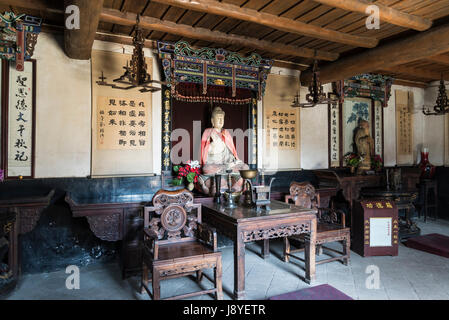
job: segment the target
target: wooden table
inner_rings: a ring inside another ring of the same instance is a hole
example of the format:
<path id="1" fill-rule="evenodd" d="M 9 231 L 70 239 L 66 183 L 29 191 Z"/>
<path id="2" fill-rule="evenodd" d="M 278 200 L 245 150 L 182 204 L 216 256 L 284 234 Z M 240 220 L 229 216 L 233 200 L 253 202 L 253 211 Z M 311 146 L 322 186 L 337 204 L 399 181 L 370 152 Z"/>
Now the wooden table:
<path id="1" fill-rule="evenodd" d="M 143 207 L 152 201 L 153 194 L 143 194 L 115 196 L 91 198 L 79 198 L 75 195 L 68 193 L 65 198 L 72 211 L 73 217 L 86 217 L 92 232 L 99 238 L 106 241 L 117 241 L 122 240 L 122 244 L 120 252 L 120 262 L 122 273 L 122 277 L 125 278 L 129 275 L 140 273 L 142 269 L 142 246 L 141 241 L 143 238 L 142 227 L 143 229 Z"/>
<path id="2" fill-rule="evenodd" d="M 203 204 L 203 221 L 213 226 L 232 239 L 234 243 L 234 298 L 240 300 L 245 298 L 245 243 L 254 241 L 263 240 L 262 256 L 265 258 L 269 257 L 269 239 L 279 238 L 306 233 L 306 248 L 305 252 L 306 260 L 306 274 L 305 278 L 307 283 L 311 283 L 315 278 L 315 249 L 316 227 L 317 222 L 315 209 L 307 209 L 288 204 L 278 201 L 272 201 L 270 212 L 263 209 L 258 213 L 255 208 L 251 208 L 240 206 L 233 209 L 227 209 L 223 205 L 211 204 Z"/>
<path id="3" fill-rule="evenodd" d="M 0 215 L 7 214 L 13 212 L 16 217 L 9 233 L 9 240 L 8 263 L 13 274 L 13 278 L 17 280 L 21 274 L 19 242 L 19 235 L 25 234 L 32 231 L 35 227 L 39 220 L 42 212 L 50 203 L 56 190 L 45 191 L 39 190 L 11 190 L 8 192 L 0 193 Z"/>

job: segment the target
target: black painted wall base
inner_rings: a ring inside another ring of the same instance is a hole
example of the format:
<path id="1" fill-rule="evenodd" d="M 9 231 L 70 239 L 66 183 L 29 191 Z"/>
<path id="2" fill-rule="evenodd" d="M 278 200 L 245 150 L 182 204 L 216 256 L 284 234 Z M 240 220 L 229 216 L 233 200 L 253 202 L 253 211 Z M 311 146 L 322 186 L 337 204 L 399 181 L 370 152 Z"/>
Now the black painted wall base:
<path id="1" fill-rule="evenodd" d="M 121 247 L 121 242 L 109 242 L 98 239 L 90 230 L 86 218 L 73 218 L 70 210 L 64 199 L 65 193 L 70 192 L 82 198 L 94 198 L 109 195 L 144 194 L 153 194 L 161 188 L 161 176 L 153 177 L 130 177 L 95 179 L 77 178 L 43 179 L 12 181 L 6 181 L 0 184 L 0 193 L 3 198 L 15 194 L 21 194 L 35 190 L 42 190 L 55 189 L 56 193 L 51 205 L 44 211 L 35 229 L 30 233 L 20 236 L 22 273 L 32 273 L 49 272 L 64 269 L 69 265 L 76 265 L 80 266 L 116 260 Z M 275 174 L 276 179 L 272 186 L 274 191 L 287 193 L 291 181 L 309 181 L 316 185 L 316 179 L 312 172 L 308 170 L 301 171 L 280 171 Z M 439 218 L 449 219 L 449 168 L 440 167 L 436 169 L 439 191 Z M 220 248 L 232 246 L 232 240 L 219 233 L 218 238 Z M 266 175 L 267 182 L 271 176 Z"/>

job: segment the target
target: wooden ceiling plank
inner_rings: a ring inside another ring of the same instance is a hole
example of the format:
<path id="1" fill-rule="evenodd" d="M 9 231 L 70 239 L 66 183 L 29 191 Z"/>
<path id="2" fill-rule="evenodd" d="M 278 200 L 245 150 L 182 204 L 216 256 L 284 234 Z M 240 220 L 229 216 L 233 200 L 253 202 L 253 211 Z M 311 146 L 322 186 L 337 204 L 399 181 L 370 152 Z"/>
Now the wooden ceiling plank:
<path id="1" fill-rule="evenodd" d="M 196 0 L 193 2 L 187 2 L 183 0 L 151 0 L 157 2 L 161 2 L 175 6 L 181 7 L 186 9 L 206 12 L 217 15 L 221 15 L 268 26 L 286 32 L 296 33 L 330 41 L 343 43 L 363 47 L 375 47 L 378 43 L 377 39 L 360 37 L 322 28 L 304 23 L 300 21 L 295 21 L 263 12 L 231 5 L 213 0 Z"/>
<path id="2" fill-rule="evenodd" d="M 296 0 L 275 0 L 262 9 L 261 12 L 262 12 L 278 16 L 289 9 L 296 5 L 298 1 Z"/>
<path id="3" fill-rule="evenodd" d="M 424 31 L 428 29 L 432 26 L 432 21 L 418 16 L 412 15 L 406 13 L 381 4 L 382 3 L 375 3 L 379 9 L 380 15 L 381 20 L 392 24 L 419 31 Z M 358 12 L 364 15 L 368 6 L 372 5 L 372 3 L 364 0 L 313 0 L 325 5 L 341 8 L 345 10 Z"/>
<path id="4" fill-rule="evenodd" d="M 122 6 L 121 11 L 125 12 L 129 12 L 142 14 L 148 3 L 148 0 L 125 0 L 125 1 Z M 115 30 L 119 34 L 127 34 L 132 37 L 134 31 L 134 27 L 117 26 Z"/>
<path id="5" fill-rule="evenodd" d="M 287 54 L 304 57 L 315 57 L 321 60 L 336 60 L 338 56 L 326 52 L 316 51 L 308 49 L 280 44 L 274 44 L 267 41 L 263 41 L 252 38 L 223 33 L 215 31 L 211 31 L 203 28 L 193 27 L 186 25 L 178 24 L 168 21 L 163 21 L 158 19 L 142 16 L 140 24 L 143 29 L 155 30 L 178 35 L 184 37 L 196 38 L 202 40 L 221 43 L 231 45 L 235 44 L 247 47 L 252 47 L 259 50 L 264 50 L 274 52 L 280 54 Z M 124 25 L 132 25 L 136 17 L 136 14 L 130 13 L 126 13 L 111 9 L 103 9 L 101 16 L 102 21 Z"/>
<path id="6" fill-rule="evenodd" d="M 155 18 L 162 19 L 164 15 L 168 10 L 170 6 L 157 3 L 150 1 L 150 3 L 142 14 L 144 16 L 154 17 Z M 146 34 L 146 38 L 150 38 L 155 40 L 159 40 L 164 34 L 157 33 L 153 35 L 153 31 L 150 31 L 150 32 Z"/>

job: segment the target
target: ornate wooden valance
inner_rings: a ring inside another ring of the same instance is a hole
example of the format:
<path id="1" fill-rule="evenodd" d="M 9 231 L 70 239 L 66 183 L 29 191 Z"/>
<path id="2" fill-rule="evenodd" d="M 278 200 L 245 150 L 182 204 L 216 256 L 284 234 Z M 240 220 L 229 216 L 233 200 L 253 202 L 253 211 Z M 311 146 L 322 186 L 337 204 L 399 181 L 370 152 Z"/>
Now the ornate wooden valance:
<path id="1" fill-rule="evenodd" d="M 336 83 L 337 86 L 336 91 L 340 96 L 341 103 L 345 98 L 362 97 L 370 98 L 376 101 L 380 101 L 383 107 L 387 107 L 389 99 L 391 95 L 391 87 L 394 80 L 392 77 L 375 74 L 363 74 L 361 75 L 355 76 L 349 79 L 340 81 Z"/>
<path id="2" fill-rule="evenodd" d="M 264 95 L 267 76 L 271 69 L 273 61 L 263 59 L 256 52 L 247 57 L 243 57 L 237 53 L 219 49 L 209 48 L 193 49 L 186 41 L 180 41 L 174 44 L 163 42 L 158 42 L 158 49 L 167 82 L 171 88 L 172 95 L 175 99 L 194 102 L 221 102 L 233 104 L 243 104 L 250 103 L 252 94 L 247 93 L 254 92 L 259 100 Z"/>
<path id="3" fill-rule="evenodd" d="M 16 68 L 19 72 L 24 70 L 24 61 L 30 59 L 34 52 L 34 48 L 37 41 L 37 37 L 41 30 L 42 19 L 24 14 L 16 15 L 11 12 L 5 12 L 2 16 L 0 13 L 0 58 L 13 61 L 16 61 Z"/>

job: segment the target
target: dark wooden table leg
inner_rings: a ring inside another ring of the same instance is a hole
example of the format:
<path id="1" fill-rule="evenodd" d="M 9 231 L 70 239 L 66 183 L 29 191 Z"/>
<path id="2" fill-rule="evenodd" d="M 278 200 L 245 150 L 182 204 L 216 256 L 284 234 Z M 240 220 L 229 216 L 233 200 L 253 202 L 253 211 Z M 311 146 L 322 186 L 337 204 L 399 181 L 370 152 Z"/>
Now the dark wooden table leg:
<path id="1" fill-rule="evenodd" d="M 13 278 L 18 278 L 20 273 L 19 248 L 19 239 L 20 217 L 18 212 L 16 215 L 16 220 L 13 225 L 9 233 L 9 249 L 8 256 L 9 254 L 8 262 L 9 266 L 13 273 Z"/>
<path id="2" fill-rule="evenodd" d="M 316 276 L 316 252 L 315 248 L 316 236 L 316 220 L 311 220 L 311 227 L 310 234 L 305 237 L 305 250 L 306 274 L 305 279 L 306 283 L 311 284 L 315 280 Z"/>
<path id="3" fill-rule="evenodd" d="M 246 298 L 245 289 L 245 244 L 243 241 L 241 233 L 237 232 L 236 239 L 234 243 L 234 300 L 242 300 Z"/>
<path id="4" fill-rule="evenodd" d="M 265 259 L 269 258 L 270 254 L 269 247 L 269 239 L 265 239 L 264 241 L 263 239 L 262 253 L 262 257 Z"/>

